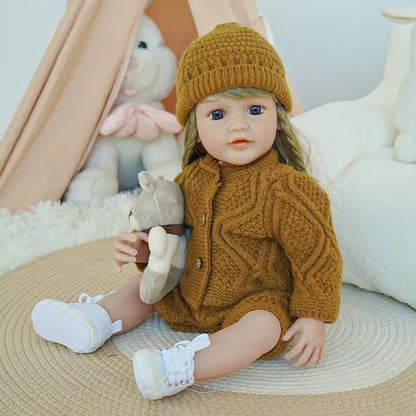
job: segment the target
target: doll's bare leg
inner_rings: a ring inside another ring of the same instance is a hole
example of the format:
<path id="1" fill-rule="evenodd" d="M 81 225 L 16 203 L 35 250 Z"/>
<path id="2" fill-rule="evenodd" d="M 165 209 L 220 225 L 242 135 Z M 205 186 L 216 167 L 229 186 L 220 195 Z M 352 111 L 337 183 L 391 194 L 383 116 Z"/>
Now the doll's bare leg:
<path id="1" fill-rule="evenodd" d="M 129 331 L 145 321 L 145 320 L 151 312 L 155 311 L 155 305 L 144 303 L 140 298 L 140 276 L 137 275 L 126 282 L 122 287 L 118 289 L 117 293 L 105 299 L 101 305 L 107 312 L 113 322 L 120 320 L 122 321 L 122 330 L 115 334 L 120 334 Z"/>
<path id="2" fill-rule="evenodd" d="M 277 317 L 271 313 L 265 310 L 255 310 L 249 312 L 241 318 L 238 322 L 215 333 L 210 338 L 210 345 L 195 354 L 195 380 L 202 380 L 209 379 L 229 374 L 242 368 L 248 365 L 275 347 L 280 338 L 281 330 L 281 326 Z"/>
<path id="3" fill-rule="evenodd" d="M 247 313 L 236 323 L 214 334 L 210 337 L 206 334 L 201 334 L 192 339 L 180 342 L 166 350 L 148 349 L 138 350 L 133 357 L 133 367 L 137 385 L 144 397 L 151 399 L 158 399 L 175 394 L 185 389 L 193 384 L 195 380 L 201 380 L 213 378 L 229 374 L 246 366 L 274 348 L 280 339 L 281 329 L 280 322 L 276 316 L 266 310 L 255 310 Z"/>

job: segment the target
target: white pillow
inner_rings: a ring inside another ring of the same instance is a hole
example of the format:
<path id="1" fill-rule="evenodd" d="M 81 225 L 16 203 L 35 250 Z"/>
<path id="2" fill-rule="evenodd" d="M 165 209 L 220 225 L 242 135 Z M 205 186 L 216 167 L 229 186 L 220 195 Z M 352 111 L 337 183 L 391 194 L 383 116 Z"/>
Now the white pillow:
<path id="1" fill-rule="evenodd" d="M 344 281 L 372 291 L 376 291 L 395 298 L 416 308 L 416 164 L 404 164 L 393 160 L 392 147 L 397 131 L 392 123 L 392 113 L 390 108 L 377 104 L 359 100 L 331 103 L 307 112 L 292 119 L 294 124 L 308 140 L 310 145 L 312 167 L 311 172 L 320 182 L 331 198 L 334 225 L 344 261 Z"/>

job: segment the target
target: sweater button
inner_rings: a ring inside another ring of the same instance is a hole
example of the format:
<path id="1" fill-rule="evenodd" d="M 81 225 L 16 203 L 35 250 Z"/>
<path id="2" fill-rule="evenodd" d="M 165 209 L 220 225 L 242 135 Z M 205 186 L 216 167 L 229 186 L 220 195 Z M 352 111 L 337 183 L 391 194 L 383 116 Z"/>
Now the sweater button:
<path id="1" fill-rule="evenodd" d="M 197 258 L 196 263 L 196 265 L 197 269 L 201 269 L 203 264 L 202 265 L 202 260 L 201 258 Z"/>
<path id="2" fill-rule="evenodd" d="M 202 224 L 205 225 L 206 225 L 207 220 L 207 216 L 208 215 L 204 214 L 202 216 Z"/>

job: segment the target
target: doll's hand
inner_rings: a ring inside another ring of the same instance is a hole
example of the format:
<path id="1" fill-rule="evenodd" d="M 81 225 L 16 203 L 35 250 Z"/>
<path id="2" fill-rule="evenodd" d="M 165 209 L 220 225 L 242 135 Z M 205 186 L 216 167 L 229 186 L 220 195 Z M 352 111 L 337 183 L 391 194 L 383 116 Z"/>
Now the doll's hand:
<path id="1" fill-rule="evenodd" d="M 289 341 L 295 334 L 299 334 L 299 337 L 295 344 L 283 357 L 287 360 L 291 360 L 297 356 L 297 358 L 293 365 L 295 367 L 300 367 L 304 365 L 309 368 L 316 364 L 320 364 L 323 362 L 325 355 L 325 326 L 323 322 L 309 318 L 298 318 L 288 330 L 282 338 L 285 341 Z"/>
<path id="2" fill-rule="evenodd" d="M 117 272 L 120 271 L 123 265 L 129 263 L 147 263 L 149 256 L 149 250 L 147 242 L 149 236 L 145 233 L 141 232 L 132 233 L 128 232 L 121 232 L 118 236 L 113 246 L 113 256 Z"/>

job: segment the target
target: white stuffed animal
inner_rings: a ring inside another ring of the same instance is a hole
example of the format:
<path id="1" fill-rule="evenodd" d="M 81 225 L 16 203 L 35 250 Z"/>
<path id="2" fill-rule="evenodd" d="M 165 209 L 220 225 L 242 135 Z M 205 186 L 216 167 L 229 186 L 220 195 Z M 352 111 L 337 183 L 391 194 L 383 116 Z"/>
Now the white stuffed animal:
<path id="1" fill-rule="evenodd" d="M 147 265 L 137 264 L 138 268 L 143 272 L 140 282 L 140 296 L 144 303 L 153 304 L 159 300 L 179 283 L 184 268 L 185 260 L 186 241 L 184 224 L 184 202 L 181 190 L 177 184 L 159 177 L 155 179 L 149 173 L 142 171 L 138 176 L 142 191 L 139 196 L 135 208 L 130 212 L 129 219 L 130 225 L 138 232 L 148 233 L 148 244 L 150 253 Z"/>
<path id="2" fill-rule="evenodd" d="M 99 137 L 81 172 L 74 177 L 67 190 L 65 198 L 79 204 L 89 203 L 95 200 L 113 195 L 120 191 L 137 187 L 137 173 L 145 169 L 154 175 L 162 175 L 167 179 L 173 179 L 181 169 L 181 154 L 178 142 L 173 133 L 179 133 L 181 128 L 174 115 L 164 111 L 161 100 L 169 94 L 175 84 L 176 66 L 176 58 L 173 52 L 167 47 L 157 26 L 148 16 L 143 15 L 134 49 L 116 101 L 113 109 L 102 125 L 100 132 L 103 136 Z"/>
<path id="3" fill-rule="evenodd" d="M 395 142 L 394 147 L 394 156 L 397 161 L 408 163 L 416 163 L 416 23 L 413 23 L 412 33 L 411 31 L 410 49 L 409 70 L 402 83 L 396 100 L 393 112 L 396 127 L 400 130 Z M 413 16 L 412 20 L 416 22 L 416 6 L 413 6 Z"/>
<path id="4" fill-rule="evenodd" d="M 403 163 L 393 160 L 394 143 L 397 136 L 397 129 L 393 122 L 393 106 L 402 82 L 409 70 L 408 57 L 411 27 L 399 24 L 408 8 L 383 9 L 383 15 L 392 20 L 384 76 L 379 85 L 367 95 L 356 100 L 329 103 L 294 117 L 292 121 L 308 141 L 313 172 L 330 196 L 333 221 L 344 263 L 343 281 L 365 289 L 382 293 L 416 308 L 416 211 L 416 164 Z"/>

